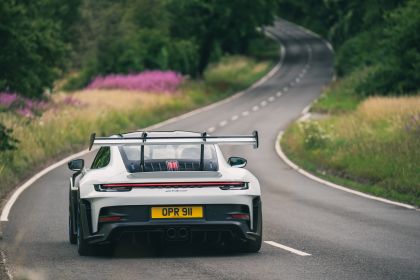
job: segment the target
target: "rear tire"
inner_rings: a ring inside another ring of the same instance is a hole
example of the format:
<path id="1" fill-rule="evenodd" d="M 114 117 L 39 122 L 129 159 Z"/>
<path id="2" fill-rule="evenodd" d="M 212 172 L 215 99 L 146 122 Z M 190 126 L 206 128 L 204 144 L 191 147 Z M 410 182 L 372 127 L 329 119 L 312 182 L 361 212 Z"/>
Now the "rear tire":
<path id="1" fill-rule="evenodd" d="M 256 231 L 257 235 L 259 236 L 256 236 L 255 240 L 249 240 L 243 245 L 241 249 L 242 252 L 251 253 L 256 253 L 261 249 L 262 241 L 263 226 L 262 213 L 262 206 L 260 203 L 258 214 L 258 227 Z"/>
<path id="2" fill-rule="evenodd" d="M 69 240 L 70 244 L 77 244 L 77 234 L 75 230 L 74 219 L 72 208 L 73 208 L 72 195 L 70 188 L 69 191 L 69 217 L 68 230 Z"/>
<path id="3" fill-rule="evenodd" d="M 84 233 L 83 228 L 81 225 L 80 215 L 78 215 L 77 220 L 77 246 L 78 252 L 80 256 L 90 256 L 94 255 L 94 247 L 90 244 L 84 239 L 83 240 Z"/>
<path id="4" fill-rule="evenodd" d="M 77 244 L 77 234 L 74 234 L 74 229 L 72 219 L 71 213 L 69 213 L 69 223 L 68 228 L 69 240 L 70 244 Z"/>

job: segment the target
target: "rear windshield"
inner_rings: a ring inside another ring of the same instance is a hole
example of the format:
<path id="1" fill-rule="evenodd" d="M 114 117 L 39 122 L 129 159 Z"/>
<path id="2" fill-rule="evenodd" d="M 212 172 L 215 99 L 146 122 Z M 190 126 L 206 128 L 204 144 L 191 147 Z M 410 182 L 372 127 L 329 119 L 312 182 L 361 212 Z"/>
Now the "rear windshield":
<path id="1" fill-rule="evenodd" d="M 201 145 L 149 145 L 144 147 L 144 167 L 141 171 L 140 160 L 141 146 L 123 146 L 119 147 L 120 152 L 125 165 L 128 172 L 132 173 L 137 172 L 177 171 L 200 171 L 200 159 Z M 203 171 L 217 171 L 218 169 L 216 152 L 214 145 L 204 145 L 204 160 Z"/>

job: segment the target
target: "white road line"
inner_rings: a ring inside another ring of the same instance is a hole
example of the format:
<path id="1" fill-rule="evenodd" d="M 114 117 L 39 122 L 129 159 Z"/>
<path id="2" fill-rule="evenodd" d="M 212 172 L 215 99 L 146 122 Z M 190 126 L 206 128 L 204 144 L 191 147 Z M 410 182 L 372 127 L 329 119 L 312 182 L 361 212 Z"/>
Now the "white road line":
<path id="1" fill-rule="evenodd" d="M 273 241 L 264 241 L 265 243 L 273 246 L 290 252 L 301 256 L 310 256 L 312 255 L 305 252 L 289 247 Z"/>
<path id="2" fill-rule="evenodd" d="M 252 107 L 252 111 L 256 111 L 259 110 L 259 106 L 257 105 Z"/>
<path id="3" fill-rule="evenodd" d="M 288 87 L 284 87 L 283 90 L 285 92 L 287 92 L 289 88 Z"/>
<path id="4" fill-rule="evenodd" d="M 243 114 L 241 115 L 245 116 L 249 115 L 249 111 L 245 111 L 241 113 Z"/>
<path id="5" fill-rule="evenodd" d="M 296 78 L 295 80 L 298 84 L 300 82 L 300 78 Z"/>
<path id="6" fill-rule="evenodd" d="M 277 98 L 278 97 L 282 96 L 283 93 L 280 91 L 279 90 L 276 94 Z"/>
<path id="7" fill-rule="evenodd" d="M 274 96 L 270 96 L 268 99 L 268 102 L 272 102 L 276 99 L 275 98 Z"/>
<path id="8" fill-rule="evenodd" d="M 305 107 L 302 111 L 301 114 L 304 115 L 308 113 L 312 105 L 312 103 L 311 103 Z"/>
<path id="9" fill-rule="evenodd" d="M 225 126 L 227 123 L 227 122 L 228 121 L 224 120 L 220 122 L 219 125 L 221 127 Z"/>
<path id="10" fill-rule="evenodd" d="M 325 180 L 318 177 L 302 169 L 297 165 L 290 160 L 284 153 L 281 148 L 280 142 L 284 131 L 280 131 L 276 140 L 275 145 L 275 149 L 279 157 L 289 166 L 298 172 L 307 177 L 315 181 L 325 185 L 329 187 L 344 191 L 350 193 L 366 198 L 402 207 L 409 209 L 416 210 L 416 207 L 408 204 L 393 201 L 379 197 L 378 197 L 357 191 Z"/>
<path id="11" fill-rule="evenodd" d="M 326 44 L 327 46 L 330 50 L 331 51 L 333 52 L 334 50 L 331 44 L 331 43 L 326 41 Z"/>
<path id="12" fill-rule="evenodd" d="M 261 101 L 260 104 L 262 107 L 266 106 L 267 105 L 267 101 L 263 100 L 265 101 Z"/>
<path id="13" fill-rule="evenodd" d="M 295 84 L 293 81 L 289 84 L 292 86 L 296 85 Z M 286 90 L 285 89 L 285 91 L 286 91 Z"/>
<path id="14" fill-rule="evenodd" d="M 214 132 L 216 129 L 214 126 L 209 128 L 206 130 L 206 131 L 210 133 Z"/>
<path id="15" fill-rule="evenodd" d="M 305 121 L 311 117 L 311 114 L 310 113 L 306 113 L 302 115 L 298 120 L 298 122 L 302 122 Z"/>
<path id="16" fill-rule="evenodd" d="M 230 118 L 232 119 L 230 120 L 235 121 L 239 118 L 238 115 L 235 115 Z"/>

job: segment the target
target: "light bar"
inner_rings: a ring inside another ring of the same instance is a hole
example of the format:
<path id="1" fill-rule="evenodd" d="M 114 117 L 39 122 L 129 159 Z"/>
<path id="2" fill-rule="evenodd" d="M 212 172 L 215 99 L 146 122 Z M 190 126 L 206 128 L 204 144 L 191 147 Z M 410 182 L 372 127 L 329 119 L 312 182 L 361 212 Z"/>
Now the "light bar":
<path id="1" fill-rule="evenodd" d="M 218 187 L 223 190 L 245 190 L 249 188 L 248 184 L 247 182 L 229 181 L 218 181 L 214 182 L 173 182 L 135 183 L 118 183 L 100 184 L 94 185 L 96 191 L 105 192 L 122 192 L 131 191 L 132 188 L 191 188 L 214 187 Z"/>
<path id="2" fill-rule="evenodd" d="M 120 183 L 102 184 L 101 187 L 105 188 L 128 187 L 153 187 L 189 187 L 210 186 L 223 186 L 227 185 L 238 186 L 242 186 L 246 183 L 242 182 L 230 182 L 228 181 L 222 182 L 216 181 L 218 182 L 168 182 L 146 183 Z"/>
<path id="3" fill-rule="evenodd" d="M 252 135 L 228 136 L 208 136 L 205 132 L 200 136 L 176 136 L 170 137 L 148 136 L 145 132 L 143 137 L 96 137 L 95 133 L 91 134 L 89 150 L 94 146 L 134 146 L 157 145 L 189 145 L 193 144 L 204 145 L 220 144 L 243 145 L 247 145 L 251 144 L 254 148 L 258 148 L 259 143 L 258 136 L 258 132 L 254 131 Z"/>

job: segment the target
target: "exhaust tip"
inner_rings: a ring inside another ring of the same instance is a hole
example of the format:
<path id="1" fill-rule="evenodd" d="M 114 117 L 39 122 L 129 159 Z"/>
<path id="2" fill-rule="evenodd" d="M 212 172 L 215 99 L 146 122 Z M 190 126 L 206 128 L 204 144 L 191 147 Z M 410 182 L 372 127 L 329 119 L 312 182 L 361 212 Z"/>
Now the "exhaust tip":
<path id="1" fill-rule="evenodd" d="M 186 239 L 189 235 L 189 233 L 187 229 L 185 228 L 181 228 L 178 230 L 178 234 L 179 238 L 184 239 Z"/>
<path id="2" fill-rule="evenodd" d="M 176 237 L 176 235 L 177 233 L 175 228 L 169 228 L 168 230 L 167 228 L 166 235 L 168 239 L 175 239 Z"/>

